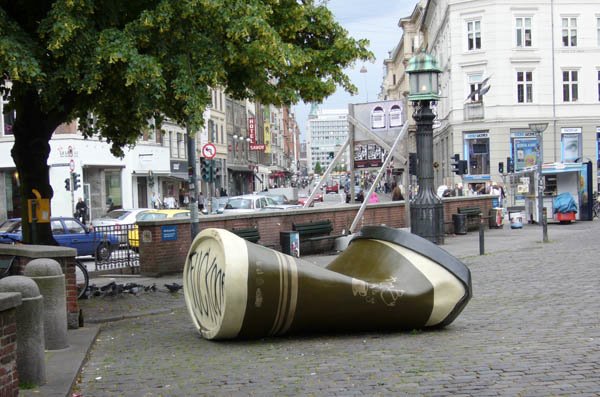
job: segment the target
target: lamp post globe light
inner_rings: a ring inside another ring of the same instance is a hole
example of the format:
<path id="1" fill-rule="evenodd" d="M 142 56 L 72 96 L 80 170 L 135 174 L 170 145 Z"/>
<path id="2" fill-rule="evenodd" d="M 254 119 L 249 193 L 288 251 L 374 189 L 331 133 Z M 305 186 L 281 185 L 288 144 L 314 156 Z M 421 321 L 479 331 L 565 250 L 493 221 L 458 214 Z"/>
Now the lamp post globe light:
<path id="1" fill-rule="evenodd" d="M 412 117 L 416 121 L 417 167 L 417 174 L 418 190 L 417 194 L 410 204 L 411 232 L 437 244 L 443 244 L 444 230 L 444 222 L 443 205 L 440 197 L 436 195 L 433 184 L 433 123 L 435 116 L 430 106 L 431 102 L 439 101 L 438 88 L 438 74 L 442 72 L 438 67 L 436 61 L 431 55 L 421 52 L 410 59 L 406 71 L 409 75 L 410 92 L 407 99 L 413 103 L 414 111 Z"/>
<path id="2" fill-rule="evenodd" d="M 547 225 L 546 217 L 544 214 L 543 195 L 544 189 L 544 181 L 542 173 L 543 155 L 543 139 L 542 134 L 546 129 L 549 123 L 530 123 L 529 126 L 530 130 L 536 134 L 537 142 L 537 165 L 538 183 L 537 187 L 538 199 L 538 222 L 542 225 L 543 235 L 543 241 L 544 243 L 548 242 Z"/>

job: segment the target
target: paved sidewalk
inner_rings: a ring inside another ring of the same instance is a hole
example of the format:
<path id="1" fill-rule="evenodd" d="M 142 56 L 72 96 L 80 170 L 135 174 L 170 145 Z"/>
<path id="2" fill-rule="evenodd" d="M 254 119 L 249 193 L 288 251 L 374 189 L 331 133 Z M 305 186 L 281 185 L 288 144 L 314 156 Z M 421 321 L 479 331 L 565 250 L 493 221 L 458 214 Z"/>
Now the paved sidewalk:
<path id="1" fill-rule="evenodd" d="M 83 396 L 284 395 L 525 395 L 597 395 L 600 390 L 600 264 L 595 251 L 600 230 L 600 221 L 548 226 L 549 243 L 543 245 L 541 227 L 527 225 L 522 229 L 485 229 L 485 255 L 479 255 L 479 237 L 477 232 L 446 238 L 443 248 L 464 261 L 472 270 L 474 297 L 461 315 L 447 329 L 431 332 L 413 332 L 294 336 L 246 341 L 209 342 L 199 337 L 186 311 L 182 292 L 169 294 L 162 285 L 181 281 L 180 275 L 163 279 L 138 279 L 137 283 L 156 283 L 161 292 L 81 300 L 87 327 L 96 327 L 101 322 L 100 331 L 73 391 Z M 62 390 L 41 388 L 22 395 L 68 395 L 70 384 L 66 381 Z M 331 262 L 333 255 L 303 257 L 321 266 Z M 62 365 L 55 355 L 52 365 Z M 103 277 L 92 282 L 109 282 Z"/>

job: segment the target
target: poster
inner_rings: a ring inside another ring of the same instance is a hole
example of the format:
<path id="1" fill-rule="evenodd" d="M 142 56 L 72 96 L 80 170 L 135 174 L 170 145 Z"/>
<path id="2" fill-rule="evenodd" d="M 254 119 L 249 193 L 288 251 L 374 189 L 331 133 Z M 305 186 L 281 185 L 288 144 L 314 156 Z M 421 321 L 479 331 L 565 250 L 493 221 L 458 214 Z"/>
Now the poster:
<path id="1" fill-rule="evenodd" d="M 537 164 L 537 139 L 525 138 L 527 139 L 515 139 L 514 141 L 515 151 L 514 155 L 515 163 L 515 171 L 519 171 L 527 167 L 531 167 Z"/>

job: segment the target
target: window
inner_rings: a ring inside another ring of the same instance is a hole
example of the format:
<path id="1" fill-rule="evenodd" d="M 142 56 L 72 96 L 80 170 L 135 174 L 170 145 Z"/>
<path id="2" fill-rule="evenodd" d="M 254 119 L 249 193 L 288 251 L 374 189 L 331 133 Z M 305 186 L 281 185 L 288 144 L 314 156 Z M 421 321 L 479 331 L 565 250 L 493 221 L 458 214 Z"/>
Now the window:
<path id="1" fill-rule="evenodd" d="M 563 71 L 563 102 L 576 102 L 578 99 L 578 71 L 571 70 L 569 71 Z"/>
<path id="2" fill-rule="evenodd" d="M 532 71 L 526 71 L 524 72 L 517 72 L 517 103 L 533 103 L 532 96 Z"/>
<path id="3" fill-rule="evenodd" d="M 483 73 L 476 73 L 468 75 L 469 87 L 469 97 L 466 99 L 470 99 L 472 103 L 473 102 L 480 102 L 480 97 L 478 93 L 481 86 Z"/>
<path id="4" fill-rule="evenodd" d="M 3 110 L 2 119 L 2 123 L 0 124 L 3 128 L 1 132 L 5 135 L 13 135 L 13 127 L 15 119 L 16 113 L 17 112 L 6 109 L 7 105 L 8 105 L 8 101 L 3 101 L 2 105 L 3 105 L 1 109 Z"/>
<path id="5" fill-rule="evenodd" d="M 600 48 L 600 17 L 598 17 L 596 18 L 597 26 L 597 46 L 599 46 Z"/>
<path id="6" fill-rule="evenodd" d="M 598 77 L 597 75 L 598 83 L 598 101 L 600 101 L 600 71 L 598 71 L 597 73 Z"/>
<path id="7" fill-rule="evenodd" d="M 477 20 L 475 21 L 471 21 L 467 22 L 467 48 L 469 51 L 481 49 L 481 21 Z"/>
<path id="8" fill-rule="evenodd" d="M 516 20 L 516 46 L 521 48 L 526 47 L 532 47 L 531 30 L 531 17 L 517 17 Z"/>
<path id="9" fill-rule="evenodd" d="M 577 18 L 573 17 L 569 17 L 567 18 L 562 18 L 562 39 L 564 47 L 577 47 Z"/>

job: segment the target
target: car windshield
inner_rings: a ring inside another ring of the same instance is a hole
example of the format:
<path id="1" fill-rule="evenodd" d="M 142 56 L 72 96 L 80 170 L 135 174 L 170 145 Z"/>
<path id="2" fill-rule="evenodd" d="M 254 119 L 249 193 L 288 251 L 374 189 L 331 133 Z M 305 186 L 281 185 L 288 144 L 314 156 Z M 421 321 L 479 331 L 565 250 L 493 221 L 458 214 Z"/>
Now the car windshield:
<path id="1" fill-rule="evenodd" d="M 143 213 L 136 219 L 141 221 L 160 220 L 165 219 L 167 218 L 167 214 L 159 213 L 151 213 L 145 212 L 147 213 Z"/>
<path id="2" fill-rule="evenodd" d="M 228 201 L 227 206 L 228 208 L 235 209 L 252 209 L 252 200 L 248 199 L 240 198 L 233 198 Z"/>
<path id="3" fill-rule="evenodd" d="M 0 225 L 0 232 L 3 233 L 8 233 L 17 232 L 20 230 L 20 226 L 21 222 L 17 219 L 12 219 L 14 220 L 8 219 L 10 220 L 7 220 L 1 224 Z"/>
<path id="4" fill-rule="evenodd" d="M 115 210 L 108 212 L 104 217 L 104 218 L 115 219 L 123 220 L 124 219 L 130 214 L 130 211 L 120 210 Z"/>

